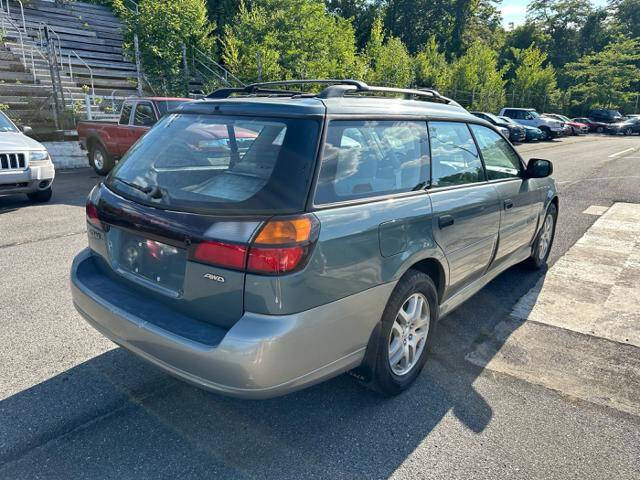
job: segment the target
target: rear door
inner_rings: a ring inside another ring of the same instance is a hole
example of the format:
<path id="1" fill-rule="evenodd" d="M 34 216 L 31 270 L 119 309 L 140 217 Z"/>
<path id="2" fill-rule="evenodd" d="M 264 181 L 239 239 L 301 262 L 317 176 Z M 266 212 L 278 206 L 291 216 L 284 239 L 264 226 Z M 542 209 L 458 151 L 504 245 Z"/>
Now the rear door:
<path id="1" fill-rule="evenodd" d="M 524 166 L 519 157 L 511 146 L 499 134 L 484 126 L 471 124 L 471 128 L 484 163 L 488 180 L 496 189 L 500 198 L 501 216 L 499 239 L 495 260 L 497 264 L 519 249 L 527 245 L 532 241 L 542 200 L 541 191 L 536 189 L 530 180 L 524 178 Z"/>
<path id="2" fill-rule="evenodd" d="M 141 137 L 157 122 L 157 116 L 154 107 L 150 101 L 140 101 L 135 104 L 131 124 L 128 129 L 127 139 L 124 148 L 123 154 Z"/>
<path id="3" fill-rule="evenodd" d="M 495 186 L 487 182 L 481 159 L 468 126 L 464 123 L 454 122 L 432 122 L 428 123 L 431 147 L 432 165 L 431 184 L 429 192 L 433 209 L 433 230 L 435 239 L 444 252 L 449 264 L 449 283 L 448 296 L 454 294 L 474 280 L 483 275 L 491 263 L 497 241 L 500 218 L 500 203 Z"/>

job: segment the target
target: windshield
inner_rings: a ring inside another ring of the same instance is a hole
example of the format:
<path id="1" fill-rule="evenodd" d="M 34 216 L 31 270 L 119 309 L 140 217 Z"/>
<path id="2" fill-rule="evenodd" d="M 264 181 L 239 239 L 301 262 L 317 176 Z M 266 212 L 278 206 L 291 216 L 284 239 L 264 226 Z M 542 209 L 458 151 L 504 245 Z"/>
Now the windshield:
<path id="1" fill-rule="evenodd" d="M 188 101 L 189 100 L 159 100 L 155 102 L 161 116 L 165 114 L 169 111 L 171 111 L 175 109 L 179 106 Z"/>
<path id="2" fill-rule="evenodd" d="M 7 118 L 5 114 L 0 112 L 0 132 L 19 132 L 19 131 L 11 121 Z"/>
<path id="3" fill-rule="evenodd" d="M 535 111 L 528 111 L 529 114 L 534 118 L 538 118 L 541 116 Z"/>
<path id="4" fill-rule="evenodd" d="M 504 124 L 505 122 L 499 117 L 490 113 L 485 113 L 486 116 L 495 122 L 499 124 Z"/>
<path id="5" fill-rule="evenodd" d="M 139 202 L 173 210 L 237 213 L 284 213 L 301 211 L 304 207 L 311 177 L 318 138 L 319 123 L 314 120 L 222 116 L 180 113 L 167 115 L 131 148 L 110 174 L 106 182 L 108 187 Z"/>
<path id="6" fill-rule="evenodd" d="M 499 119 L 506 123 L 514 124 L 518 124 L 514 120 L 508 117 L 502 116 L 499 117 Z"/>

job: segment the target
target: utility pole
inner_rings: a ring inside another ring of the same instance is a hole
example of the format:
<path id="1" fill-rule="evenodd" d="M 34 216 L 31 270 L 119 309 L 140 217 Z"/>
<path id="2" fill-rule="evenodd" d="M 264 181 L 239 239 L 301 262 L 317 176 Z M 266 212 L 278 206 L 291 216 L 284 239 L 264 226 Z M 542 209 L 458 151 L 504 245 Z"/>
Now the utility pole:
<path id="1" fill-rule="evenodd" d="M 134 50 L 136 67 L 137 83 L 137 91 L 139 96 L 143 96 L 143 85 L 142 78 L 141 65 L 139 45 L 138 36 L 136 32 L 134 35 Z"/>
<path id="2" fill-rule="evenodd" d="M 183 42 L 182 47 L 183 72 L 184 77 L 185 89 L 185 97 L 189 97 L 189 72 L 187 56 L 187 51 L 186 46 Z"/>

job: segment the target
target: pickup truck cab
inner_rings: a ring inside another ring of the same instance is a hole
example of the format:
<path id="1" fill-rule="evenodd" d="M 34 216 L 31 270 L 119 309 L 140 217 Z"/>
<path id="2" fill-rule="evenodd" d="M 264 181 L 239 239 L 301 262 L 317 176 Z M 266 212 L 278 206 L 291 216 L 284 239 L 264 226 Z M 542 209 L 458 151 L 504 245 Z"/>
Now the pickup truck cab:
<path id="1" fill-rule="evenodd" d="M 148 97 L 150 98 L 133 98 L 124 101 L 117 124 L 110 121 L 82 121 L 78 123 L 77 128 L 81 148 L 87 151 L 90 164 L 98 174 L 105 175 L 114 167 L 116 162 L 122 157 L 137 140 L 141 137 L 166 113 L 182 104 L 192 100 L 187 98 Z"/>
<path id="2" fill-rule="evenodd" d="M 505 116 L 511 118 L 520 124 L 538 128 L 543 132 L 545 140 L 552 139 L 563 135 L 564 130 L 564 126 L 563 122 L 553 119 L 543 117 L 534 110 L 536 109 L 522 108 L 504 108 L 500 111 L 499 116 Z"/>

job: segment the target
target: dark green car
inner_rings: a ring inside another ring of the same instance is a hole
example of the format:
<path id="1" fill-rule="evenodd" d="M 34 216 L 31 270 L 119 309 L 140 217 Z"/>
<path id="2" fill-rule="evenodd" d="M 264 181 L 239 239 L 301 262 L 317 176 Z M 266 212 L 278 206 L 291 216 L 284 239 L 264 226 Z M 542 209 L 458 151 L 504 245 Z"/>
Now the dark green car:
<path id="1" fill-rule="evenodd" d="M 70 270 L 74 306 L 91 325 L 118 344 L 177 377 L 204 388 L 238 397 L 263 398 L 281 395 L 348 371 L 387 394 L 398 394 L 415 380 L 425 363 L 435 324 L 507 268 L 523 261 L 536 268 L 545 265 L 553 240 L 559 202 L 547 160 L 524 161 L 496 128 L 436 92 L 372 87 L 357 81 L 314 81 L 329 85 L 317 94 L 295 89 L 309 80 L 262 84 L 216 91 L 204 100 L 184 104 L 161 119 L 90 194 L 87 203 L 88 248 L 77 255 Z"/>

